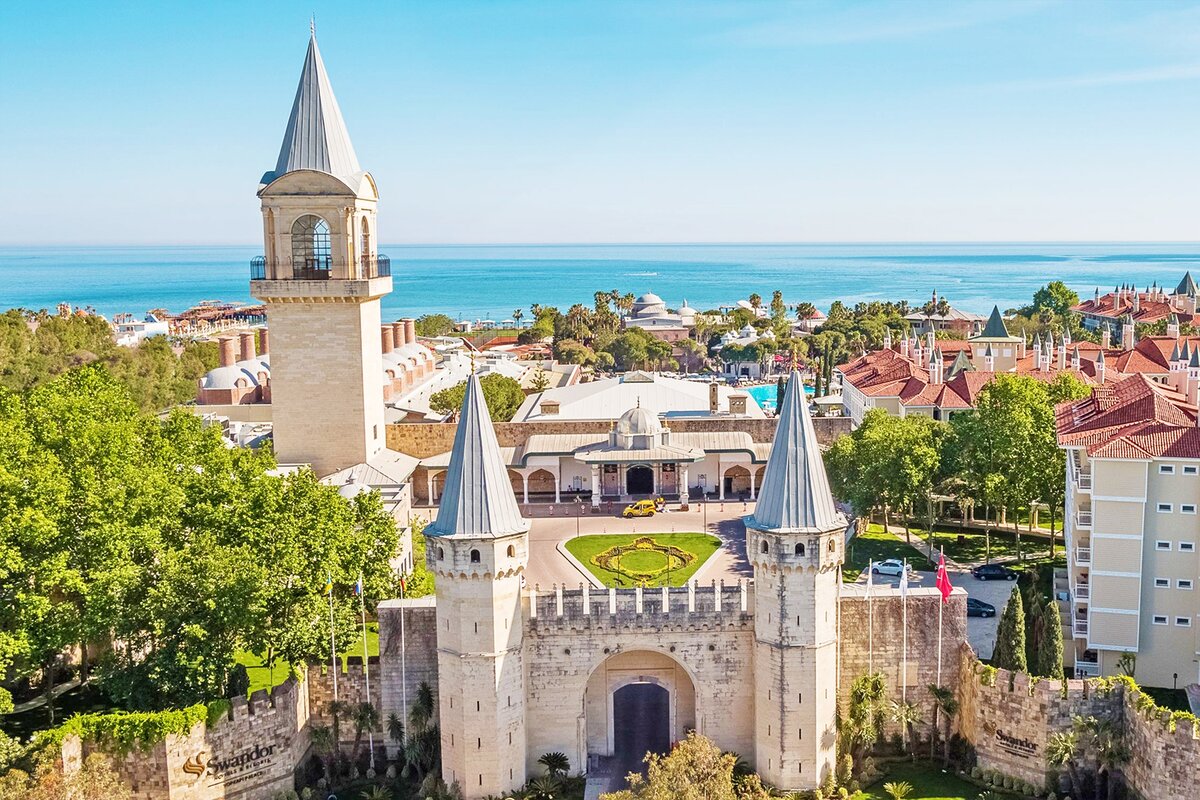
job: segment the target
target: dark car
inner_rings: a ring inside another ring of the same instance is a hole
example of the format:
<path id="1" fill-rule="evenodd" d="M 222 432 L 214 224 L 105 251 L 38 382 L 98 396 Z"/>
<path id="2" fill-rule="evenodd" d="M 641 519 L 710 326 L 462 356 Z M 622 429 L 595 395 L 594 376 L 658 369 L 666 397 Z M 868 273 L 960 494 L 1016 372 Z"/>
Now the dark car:
<path id="1" fill-rule="evenodd" d="M 972 597 L 968 597 L 967 602 L 967 617 L 992 617 L 996 616 L 996 610 L 994 606 L 990 604 Z"/>
<path id="2" fill-rule="evenodd" d="M 981 580 L 996 580 L 1000 579 L 1013 581 L 1018 578 L 1020 573 L 1006 566 L 999 564 L 984 564 L 976 567 L 972 569 L 972 573 L 975 578 Z"/>

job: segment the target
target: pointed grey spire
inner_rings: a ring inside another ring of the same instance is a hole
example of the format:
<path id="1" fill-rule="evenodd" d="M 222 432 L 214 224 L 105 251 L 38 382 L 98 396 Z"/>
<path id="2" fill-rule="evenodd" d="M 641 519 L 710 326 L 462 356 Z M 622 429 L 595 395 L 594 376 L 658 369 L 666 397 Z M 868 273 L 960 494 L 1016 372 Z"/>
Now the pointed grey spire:
<path id="1" fill-rule="evenodd" d="M 1192 349 L 1191 357 L 1188 365 L 1190 369 L 1200 369 L 1200 347 Z"/>
<path id="2" fill-rule="evenodd" d="M 792 371 L 778 415 L 779 420 L 754 514 L 746 519 L 747 526 L 757 530 L 777 532 L 827 531 L 846 526 L 846 520 L 835 507 L 799 373 Z"/>
<path id="3" fill-rule="evenodd" d="M 1009 334 L 997 305 L 994 307 L 981 335 L 981 338 L 1008 338 Z"/>
<path id="4" fill-rule="evenodd" d="M 317 46 L 315 33 L 311 36 L 295 98 L 274 172 L 264 176 L 264 183 L 296 170 L 314 170 L 327 173 L 343 179 L 361 172 L 360 167 Z"/>
<path id="5" fill-rule="evenodd" d="M 1183 346 L 1180 352 L 1180 359 L 1185 362 L 1190 359 L 1189 342 L 1185 339 L 1183 343 Z M 1200 349 L 1199 345 L 1196 349 Z"/>
<path id="6" fill-rule="evenodd" d="M 527 531 L 530 523 L 520 514 L 490 418 L 478 376 L 472 373 L 468 379 L 463 403 L 436 520 L 424 530 L 427 536 L 456 536 L 480 538 L 493 538 Z"/>
<path id="7" fill-rule="evenodd" d="M 1174 363 L 1180 361 L 1180 350 L 1178 341 L 1176 341 L 1171 354 L 1169 361 L 1169 363 Z"/>

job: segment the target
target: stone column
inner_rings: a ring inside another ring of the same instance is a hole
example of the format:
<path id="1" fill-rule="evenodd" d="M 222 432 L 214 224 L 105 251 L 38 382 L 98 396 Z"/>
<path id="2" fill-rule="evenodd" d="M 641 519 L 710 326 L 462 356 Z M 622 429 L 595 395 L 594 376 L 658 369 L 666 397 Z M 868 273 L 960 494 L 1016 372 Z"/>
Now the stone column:
<path id="1" fill-rule="evenodd" d="M 523 484 L 523 504 L 529 504 L 528 473 L 521 473 L 522 480 Z"/>
<path id="2" fill-rule="evenodd" d="M 755 494 L 756 490 L 755 482 L 756 484 L 756 474 L 753 468 L 753 463 L 751 463 L 749 471 L 750 475 L 750 499 L 753 500 L 757 498 Z"/>
<path id="3" fill-rule="evenodd" d="M 591 472 L 591 486 L 592 492 L 591 503 L 593 508 L 599 508 L 601 499 L 600 478 L 600 465 L 596 464 L 592 464 L 590 468 Z"/>
<path id="4" fill-rule="evenodd" d="M 551 473 L 554 481 L 555 501 L 556 504 L 560 503 L 560 484 L 561 484 L 559 471 L 557 470 Z"/>
<path id="5" fill-rule="evenodd" d="M 719 498 L 720 502 L 725 500 L 724 487 L 724 466 L 718 461 L 717 477 Z"/>
<path id="6" fill-rule="evenodd" d="M 689 505 L 690 494 L 689 489 L 689 465 L 685 463 L 677 465 L 677 476 L 679 483 L 678 487 L 681 503 L 685 507 Z"/>

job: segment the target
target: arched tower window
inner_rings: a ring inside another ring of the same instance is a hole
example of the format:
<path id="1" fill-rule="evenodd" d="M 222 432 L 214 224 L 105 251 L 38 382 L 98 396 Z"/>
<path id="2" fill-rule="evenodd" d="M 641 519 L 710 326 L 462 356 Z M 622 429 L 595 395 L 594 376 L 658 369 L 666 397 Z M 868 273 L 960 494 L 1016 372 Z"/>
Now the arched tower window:
<path id="1" fill-rule="evenodd" d="M 437 560 L 442 561 L 444 558 L 444 549 L 441 547 L 437 547 Z"/>
<path id="2" fill-rule="evenodd" d="M 515 548 L 513 545 L 509 545 L 506 552 L 508 557 L 513 558 L 515 557 Z"/>
<path id="3" fill-rule="evenodd" d="M 361 261 L 365 272 L 369 271 L 369 264 L 371 256 L 371 237 L 370 226 L 367 217 L 363 216 L 361 224 Z"/>
<path id="4" fill-rule="evenodd" d="M 314 215 L 304 215 L 293 223 L 291 232 L 292 248 L 293 279 L 322 280 L 329 278 L 331 266 L 331 240 L 329 226 L 322 218 Z"/>
<path id="5" fill-rule="evenodd" d="M 796 556 L 805 556 L 805 545 L 802 543 L 797 543 L 795 546 L 794 552 Z"/>
<path id="6" fill-rule="evenodd" d="M 768 542 L 764 539 L 761 543 L 760 549 L 761 553 L 765 554 L 769 553 L 769 546 Z"/>
<path id="7" fill-rule="evenodd" d="M 480 563 L 481 559 L 481 555 L 479 550 L 474 549 L 470 551 L 470 563 Z"/>
<path id="8" fill-rule="evenodd" d="M 836 544 L 835 540 L 831 538 L 828 543 L 828 551 L 833 554 L 836 550 Z"/>

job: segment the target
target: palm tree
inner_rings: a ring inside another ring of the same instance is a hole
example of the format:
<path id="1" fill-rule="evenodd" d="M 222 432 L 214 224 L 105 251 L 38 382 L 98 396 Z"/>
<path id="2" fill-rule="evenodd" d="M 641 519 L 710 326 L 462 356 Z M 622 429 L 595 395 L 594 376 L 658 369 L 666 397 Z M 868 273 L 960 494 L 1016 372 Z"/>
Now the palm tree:
<path id="1" fill-rule="evenodd" d="M 375 786 L 363 791 L 360 796 L 364 800 L 392 800 L 392 793 L 388 790 L 380 786 Z"/>
<path id="2" fill-rule="evenodd" d="M 911 795 L 914 790 L 912 785 L 903 781 L 898 782 L 889 782 L 884 784 L 884 791 L 894 800 L 905 800 Z"/>
<path id="3" fill-rule="evenodd" d="M 904 701 L 898 702 L 894 701 L 891 705 L 889 714 L 891 721 L 901 726 L 904 738 L 904 744 L 914 763 L 916 759 L 916 750 L 913 735 L 913 730 L 915 726 L 921 719 L 920 711 L 916 704 Z"/>
<path id="4" fill-rule="evenodd" d="M 558 793 L 560 788 L 560 782 L 554 777 L 548 775 L 533 778 L 529 783 L 529 796 L 530 800 L 554 800 Z"/>
<path id="5" fill-rule="evenodd" d="M 1080 773 L 1078 759 L 1080 748 L 1079 737 L 1076 729 L 1053 734 L 1047 742 L 1045 756 L 1048 764 L 1052 767 L 1066 769 L 1070 786 L 1070 796 L 1078 798 L 1082 797 L 1084 789 L 1083 779 Z"/>
<path id="6" fill-rule="evenodd" d="M 352 764 L 357 764 L 360 752 L 363 734 L 366 730 L 373 730 L 378 726 L 380 717 L 377 709 L 370 702 L 362 702 L 353 706 L 351 714 L 355 729 L 355 736 L 351 759 Z"/>
<path id="7" fill-rule="evenodd" d="M 752 293 L 749 297 L 749 302 L 752 307 L 756 311 L 761 307 L 762 303 L 762 299 L 760 295 L 756 293 Z"/>
<path id="8" fill-rule="evenodd" d="M 1076 720 L 1076 727 L 1082 727 L 1089 739 L 1096 761 L 1095 788 L 1095 800 L 1100 800 L 1106 795 L 1110 800 L 1117 795 L 1118 782 L 1113 776 L 1113 772 L 1128 759 L 1129 755 L 1122 733 L 1111 720 L 1089 717 L 1083 720 Z"/>
<path id="9" fill-rule="evenodd" d="M 516 323 L 516 327 L 520 328 L 520 321 L 524 315 L 524 312 L 519 308 L 515 308 L 512 314 L 512 317 Z"/>
<path id="10" fill-rule="evenodd" d="M 544 754 L 538 759 L 538 763 L 545 767 L 549 775 L 553 777 L 557 777 L 564 776 L 569 771 L 570 765 L 569 759 L 564 753 L 555 751 Z"/>
<path id="11" fill-rule="evenodd" d="M 945 719 L 945 733 L 943 745 L 943 757 L 944 767 L 949 767 L 949 756 L 952 720 L 958 710 L 959 704 L 951 689 L 930 684 L 928 688 L 935 701 L 935 719 L 931 741 L 930 758 L 934 759 L 936 743 L 938 736 L 938 724 L 937 715 Z"/>
<path id="12" fill-rule="evenodd" d="M 329 726 L 314 724 L 310 731 L 310 740 L 321 762 L 327 787 L 332 785 L 332 756 L 336 748 L 333 731 Z"/>
<path id="13" fill-rule="evenodd" d="M 349 702 L 341 700 L 335 700 L 330 703 L 329 708 L 329 713 L 332 719 L 332 732 L 334 744 L 333 749 L 335 764 L 340 756 L 340 746 L 341 742 L 340 727 L 341 720 L 344 718 L 348 719 L 352 714 L 352 706 Z"/>
<path id="14" fill-rule="evenodd" d="M 418 688 L 417 695 L 409 712 L 408 729 L 404 752 L 405 769 L 413 772 L 418 785 L 425 775 L 433 771 L 440 759 L 440 733 L 437 725 L 431 724 L 436 710 L 432 690 L 428 683 L 422 682 Z"/>

